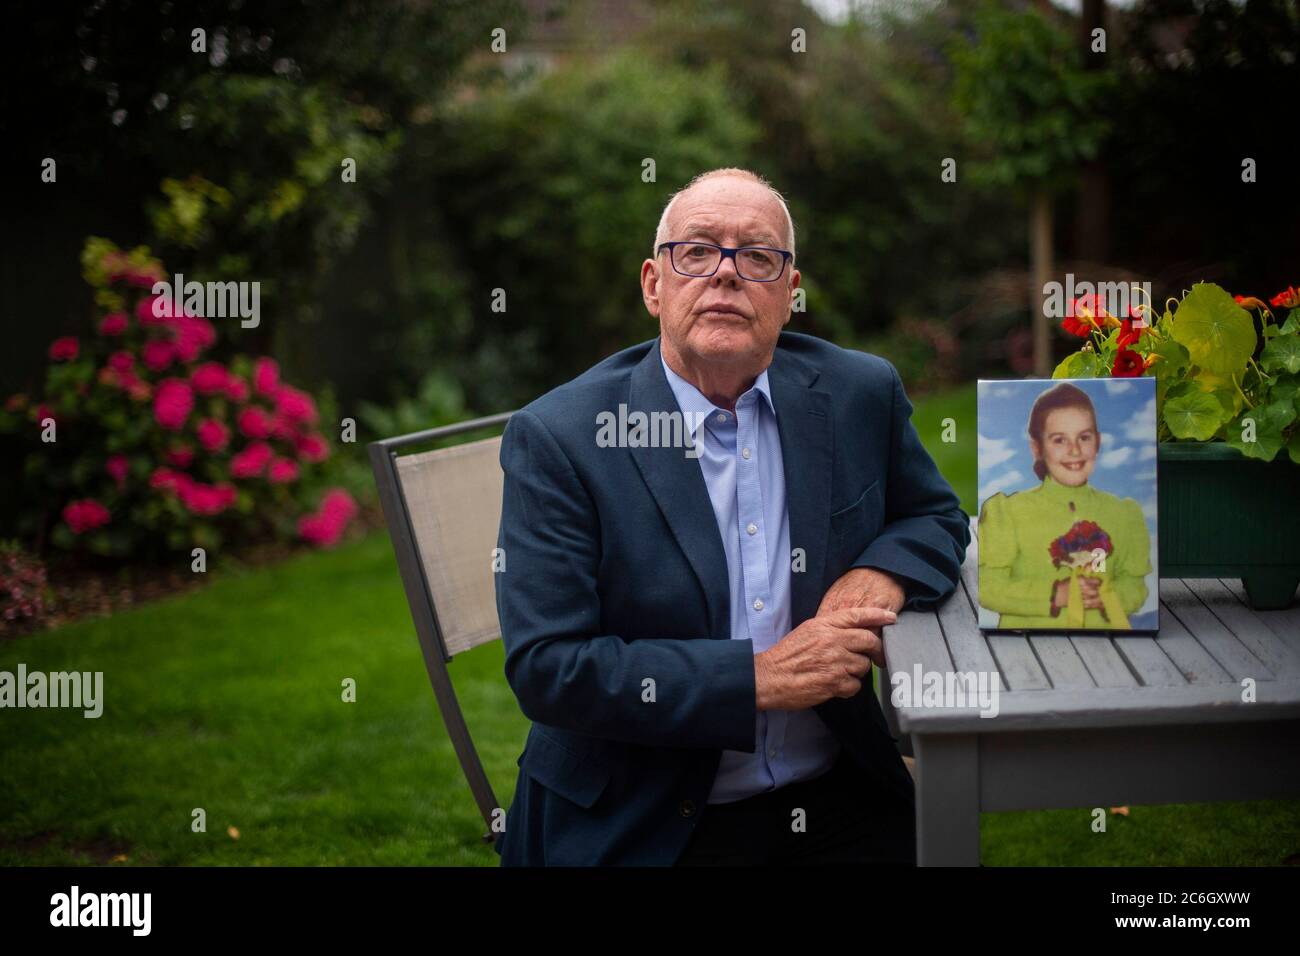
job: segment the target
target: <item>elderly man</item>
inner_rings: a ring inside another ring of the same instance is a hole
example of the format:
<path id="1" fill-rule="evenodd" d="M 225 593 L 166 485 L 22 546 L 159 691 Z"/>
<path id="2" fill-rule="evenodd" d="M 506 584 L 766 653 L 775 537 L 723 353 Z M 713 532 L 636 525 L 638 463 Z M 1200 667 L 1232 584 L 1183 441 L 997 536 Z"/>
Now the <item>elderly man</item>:
<path id="1" fill-rule="evenodd" d="M 646 307 L 659 321 L 659 337 L 618 353 L 512 415 L 500 450 L 505 482 L 499 541 L 509 569 L 495 578 L 508 680 L 532 726 L 522 755 L 516 793 L 497 844 L 504 865 L 914 863 L 914 791 L 872 688 L 870 664 L 883 666 L 882 631 L 901 609 L 933 607 L 954 589 L 969 537 L 968 518 L 918 439 L 897 371 L 884 359 L 784 330 L 798 285 L 793 221 L 780 194 L 753 172 L 725 168 L 700 175 L 669 201 L 640 281 Z"/>

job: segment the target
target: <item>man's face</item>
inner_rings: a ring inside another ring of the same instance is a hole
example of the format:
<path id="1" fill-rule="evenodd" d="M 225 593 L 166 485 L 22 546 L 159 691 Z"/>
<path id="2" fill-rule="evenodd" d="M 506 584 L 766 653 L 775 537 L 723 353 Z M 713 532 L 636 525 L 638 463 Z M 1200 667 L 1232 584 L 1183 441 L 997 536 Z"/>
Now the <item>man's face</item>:
<path id="1" fill-rule="evenodd" d="M 1095 466 L 1100 440 L 1092 416 L 1082 408 L 1071 407 L 1052 410 L 1046 417 L 1042 445 L 1030 439 L 1038 457 L 1043 460 L 1052 478 L 1062 485 L 1078 486 L 1087 482 Z"/>
<path id="2" fill-rule="evenodd" d="M 782 327 L 789 321 L 794 290 L 799 286 L 800 274 L 788 263 L 780 279 L 770 282 L 749 281 L 738 276 L 733 258 L 723 258 L 714 276 L 691 278 L 674 271 L 667 249 L 645 261 L 642 273 L 643 298 L 650 313 L 658 318 L 666 345 L 690 363 L 733 364 L 753 367 L 756 374 L 769 363 Z M 725 176 L 707 180 L 679 196 L 670 213 L 667 241 L 699 240 L 730 248 L 751 245 L 787 249 L 785 217 L 778 201 L 765 187 L 744 178 Z"/>

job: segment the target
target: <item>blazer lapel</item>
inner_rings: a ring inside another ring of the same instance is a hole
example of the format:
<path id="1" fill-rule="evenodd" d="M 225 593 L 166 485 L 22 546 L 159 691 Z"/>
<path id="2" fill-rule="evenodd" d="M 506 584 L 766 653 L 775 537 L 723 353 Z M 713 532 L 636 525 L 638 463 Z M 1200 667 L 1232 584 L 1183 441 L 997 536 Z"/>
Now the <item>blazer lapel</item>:
<path id="1" fill-rule="evenodd" d="M 704 592 L 714 639 L 730 639 L 730 587 L 725 554 L 704 477 L 698 459 L 686 457 L 684 448 L 630 447 L 629 451 L 680 547 L 687 557 Z M 678 404 L 662 368 L 658 336 L 653 346 L 632 373 L 629 393 L 628 412 L 679 412 Z"/>
<path id="2" fill-rule="evenodd" d="M 794 628 L 815 614 L 823 594 L 822 584 L 827 556 L 832 480 L 833 436 L 829 393 L 811 388 L 819 375 L 819 369 L 802 359 L 782 349 L 778 346 L 768 373 L 777 414 L 786 483 L 786 493 L 791 549 L 802 549 L 806 564 L 805 569 L 791 573 L 791 623 Z"/>

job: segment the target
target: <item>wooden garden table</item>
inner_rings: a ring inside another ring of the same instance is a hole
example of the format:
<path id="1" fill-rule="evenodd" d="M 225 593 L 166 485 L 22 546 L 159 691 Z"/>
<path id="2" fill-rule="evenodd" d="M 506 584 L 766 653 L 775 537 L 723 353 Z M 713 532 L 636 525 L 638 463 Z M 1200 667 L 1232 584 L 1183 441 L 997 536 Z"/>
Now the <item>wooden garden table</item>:
<path id="1" fill-rule="evenodd" d="M 1159 636 L 1108 636 L 1093 634 L 984 635 L 976 625 L 977 543 L 973 538 L 961 571 L 962 586 L 933 612 L 905 612 L 885 631 L 886 673 L 945 672 L 1000 671 L 999 714 L 980 718 L 978 708 L 891 707 L 889 682 L 880 681 L 881 706 L 905 753 L 916 758 L 918 862 L 922 865 L 978 865 L 980 857 L 979 813 L 994 811 L 1300 797 L 1300 598 L 1284 611 L 1252 611 L 1237 580 L 1169 579 L 1160 581 L 1161 622 Z M 1243 680 L 1254 680 L 1256 702 L 1243 702 Z"/>

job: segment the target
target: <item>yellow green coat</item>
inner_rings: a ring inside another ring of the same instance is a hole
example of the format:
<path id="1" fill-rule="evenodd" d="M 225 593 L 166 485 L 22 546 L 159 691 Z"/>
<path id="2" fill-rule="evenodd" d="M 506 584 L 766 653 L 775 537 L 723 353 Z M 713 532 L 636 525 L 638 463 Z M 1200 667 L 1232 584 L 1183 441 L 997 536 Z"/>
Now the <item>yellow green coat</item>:
<path id="1" fill-rule="evenodd" d="M 1139 610 L 1147 598 L 1146 576 L 1151 572 L 1149 535 L 1140 504 L 1132 498 L 1121 498 L 1087 484 L 1075 487 L 1061 485 L 1048 474 L 1038 488 L 1006 495 L 997 493 L 985 501 L 978 524 L 979 604 L 1000 614 L 999 628 L 1062 629 L 1068 626 L 1064 609 L 1053 617 L 1050 606 L 1056 581 L 1070 579 L 1070 570 L 1053 566 L 1049 550 L 1052 541 L 1068 532 L 1076 521 L 1092 520 L 1110 536 L 1113 551 L 1107 559 L 1105 573 L 1094 576 L 1106 578 L 1127 616 Z M 1083 611 L 1083 629 L 1128 628 L 1128 623 L 1107 622 L 1099 609 L 1088 608 Z"/>

